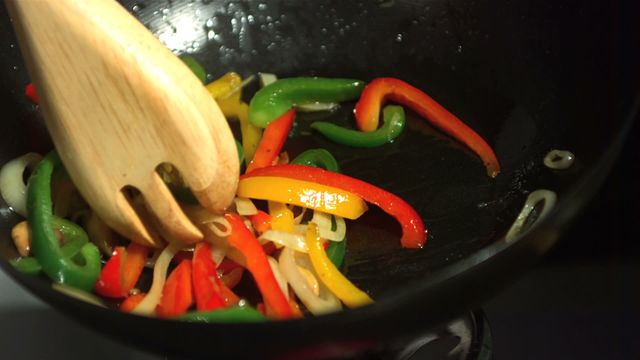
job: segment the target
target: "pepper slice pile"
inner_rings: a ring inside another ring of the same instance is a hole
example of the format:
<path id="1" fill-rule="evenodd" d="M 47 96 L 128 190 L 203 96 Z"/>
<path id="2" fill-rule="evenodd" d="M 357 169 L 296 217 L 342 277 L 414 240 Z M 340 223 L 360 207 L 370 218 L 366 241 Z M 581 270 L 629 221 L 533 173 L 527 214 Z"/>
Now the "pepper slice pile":
<path id="1" fill-rule="evenodd" d="M 285 165 L 276 165 L 259 169 L 241 176 L 240 185 L 246 180 L 260 177 L 264 178 L 275 177 L 306 181 L 332 187 L 350 192 L 377 206 L 398 220 L 402 228 L 401 244 L 407 248 L 422 248 L 426 240 L 426 232 L 423 221 L 417 212 L 407 203 L 397 196 L 382 189 L 361 180 L 344 175 L 317 168 L 301 165 L 287 164 Z"/>

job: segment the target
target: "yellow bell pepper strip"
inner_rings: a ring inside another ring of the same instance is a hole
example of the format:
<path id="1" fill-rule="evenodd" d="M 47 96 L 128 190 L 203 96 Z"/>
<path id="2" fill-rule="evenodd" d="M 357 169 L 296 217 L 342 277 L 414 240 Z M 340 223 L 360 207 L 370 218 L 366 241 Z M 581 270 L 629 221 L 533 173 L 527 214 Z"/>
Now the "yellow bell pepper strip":
<path id="1" fill-rule="evenodd" d="M 272 165 L 277 158 L 288 136 L 294 120 L 295 118 L 295 109 L 291 109 L 267 126 L 253 158 L 247 168 L 246 172 L 250 172 L 258 168 Z"/>
<path id="2" fill-rule="evenodd" d="M 231 232 L 227 238 L 231 246 L 235 247 L 245 256 L 247 264 L 247 268 L 251 273 L 262 295 L 265 302 L 273 312 L 277 318 L 282 319 L 292 318 L 293 314 L 292 310 L 274 275 L 262 246 L 250 230 L 246 227 L 242 218 L 236 214 L 226 214 L 225 217 L 231 227 Z"/>
<path id="3" fill-rule="evenodd" d="M 232 72 L 228 72 L 221 77 L 206 85 L 206 88 L 210 94 L 216 101 L 223 113 L 227 117 L 237 117 L 239 112 L 239 108 L 242 102 L 241 98 L 242 92 L 242 79 L 239 74 Z"/>
<path id="4" fill-rule="evenodd" d="M 265 192 L 275 191 L 282 198 L 286 197 L 286 191 L 281 196 L 277 184 L 287 184 L 284 179 L 302 181 L 307 184 L 311 183 L 313 187 L 325 186 L 354 194 L 357 197 L 378 206 L 384 211 L 395 218 L 401 225 L 403 234 L 401 240 L 402 246 L 409 248 L 422 248 L 426 240 L 427 232 L 420 216 L 411 206 L 398 196 L 361 180 L 337 173 L 314 167 L 292 164 L 276 165 L 255 170 L 240 177 L 239 188 L 247 193 L 254 193 L 263 197 L 268 196 Z M 266 178 L 265 183 L 269 185 L 269 191 L 253 189 L 264 184 L 260 182 L 246 182 L 256 178 Z M 335 209 L 331 211 L 319 209 L 318 210 L 344 217 L 351 218 L 340 214 Z M 337 208 L 344 207 L 341 203 Z M 241 196 L 252 197 L 246 194 Z"/>
<path id="5" fill-rule="evenodd" d="M 339 79 L 312 77 L 299 77 L 293 78 L 281 79 L 259 90 L 250 101 L 250 120 L 253 125 L 261 128 L 265 127 L 295 106 L 312 103 L 332 103 L 353 100 L 359 96 L 364 86 L 362 81 L 350 79 Z"/>
<path id="6" fill-rule="evenodd" d="M 262 129 L 259 128 L 251 124 L 249 120 L 249 105 L 243 102 L 239 107 L 237 116 L 239 120 L 242 140 L 242 145 L 244 152 L 245 165 L 249 165 L 253 158 L 262 137 Z"/>
<path id="7" fill-rule="evenodd" d="M 260 141 L 262 134 L 262 130 L 250 124 L 249 119 L 249 106 L 241 100 L 243 81 L 241 77 L 235 72 L 229 72 L 218 79 L 206 85 L 207 90 L 216 101 L 226 117 L 234 117 L 239 119 L 242 139 L 242 146 L 244 153 L 246 165 L 248 165 L 252 159 Z"/>
<path id="8" fill-rule="evenodd" d="M 500 171 L 500 165 L 491 147 L 476 132 L 422 91 L 401 80 L 393 78 L 377 78 L 366 86 L 354 110 L 357 126 L 361 131 L 370 132 L 375 131 L 378 127 L 380 108 L 387 99 L 408 107 L 430 122 L 436 127 L 465 145 L 479 156 L 485 166 L 490 177 L 495 177 Z"/>
<path id="9" fill-rule="evenodd" d="M 270 218 L 270 226 L 272 230 L 282 231 L 290 233 L 294 233 L 294 215 L 292 211 L 283 203 L 279 202 L 269 201 L 268 204 Z"/>
<path id="10" fill-rule="evenodd" d="M 285 176 L 255 176 L 254 173 L 261 173 L 263 169 L 270 169 L 274 166 L 256 170 L 241 177 L 237 191 L 238 196 L 256 199 L 273 201 L 300 206 L 351 219 L 357 219 L 367 210 L 367 206 L 361 198 L 354 193 L 336 186 L 331 186 L 310 181 L 292 178 Z M 284 166 L 297 166 L 295 165 L 277 165 L 278 168 Z M 307 168 L 306 166 L 296 165 L 300 167 Z"/>
<path id="11" fill-rule="evenodd" d="M 364 292 L 358 288 L 345 277 L 340 272 L 329 258 L 325 252 L 318 228 L 315 223 L 309 223 L 305 239 L 309 252 L 308 254 L 314 269 L 325 286 L 346 305 L 351 308 L 358 307 L 373 303 L 373 300 Z"/>

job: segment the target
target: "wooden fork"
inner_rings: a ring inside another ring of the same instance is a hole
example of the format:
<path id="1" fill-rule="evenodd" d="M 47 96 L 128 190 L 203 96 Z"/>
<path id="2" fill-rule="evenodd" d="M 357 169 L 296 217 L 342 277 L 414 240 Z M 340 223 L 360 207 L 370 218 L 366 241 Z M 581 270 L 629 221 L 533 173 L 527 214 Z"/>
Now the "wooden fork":
<path id="1" fill-rule="evenodd" d="M 129 239 L 144 245 L 161 246 L 158 232 L 135 212 L 123 190 L 130 185 L 140 191 L 148 208 L 160 225 L 160 233 L 187 243 L 197 242 L 203 235 L 188 219 L 156 171 L 160 164 L 169 163 L 176 167 L 201 204 L 211 211 L 220 213 L 233 201 L 239 174 L 239 163 L 233 136 L 225 119 L 215 102 L 197 78 L 176 56 L 167 49 L 140 23 L 114 0 L 6 0 L 26 63 L 39 97 L 47 126 L 59 154 L 71 178 L 88 203 L 106 223 Z"/>

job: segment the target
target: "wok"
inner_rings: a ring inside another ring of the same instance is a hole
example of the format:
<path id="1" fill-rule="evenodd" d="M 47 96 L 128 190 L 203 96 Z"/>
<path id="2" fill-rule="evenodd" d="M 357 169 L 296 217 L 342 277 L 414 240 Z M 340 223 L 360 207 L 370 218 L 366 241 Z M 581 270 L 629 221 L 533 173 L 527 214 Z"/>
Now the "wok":
<path id="1" fill-rule="evenodd" d="M 123 1 L 124 5 L 176 53 L 189 52 L 206 67 L 212 79 L 232 69 L 246 76 L 259 71 L 277 73 L 280 77 L 307 75 L 360 78 L 367 81 L 379 76 L 395 76 L 420 87 L 477 131 L 495 150 L 504 170 L 495 180 L 487 177 L 479 159 L 411 114 L 407 131 L 393 144 L 367 151 L 336 146 L 308 130 L 308 121 L 301 119 L 289 147 L 293 155 L 301 148 L 325 147 L 334 153 L 346 173 L 398 193 L 422 214 L 430 234 L 425 248 L 418 251 L 400 249 L 398 225 L 375 208 L 348 229 L 349 248 L 343 272 L 376 299 L 375 305 L 325 316 L 264 324 L 205 325 L 144 318 L 95 307 L 53 291 L 46 279 L 19 274 L 5 261 L 16 256 L 8 232 L 19 219 L 3 203 L 0 213 L 0 266 L 23 286 L 69 316 L 109 336 L 160 353 L 190 358 L 218 356 L 222 358 L 301 358 L 347 356 L 372 350 L 440 323 L 477 306 L 523 272 L 552 246 L 566 225 L 588 201 L 607 174 L 639 105 L 638 26 L 632 22 L 639 7 L 631 1 L 442 0 L 338 1 Z M 46 151 L 46 142 L 31 140 L 44 133 L 38 113 L 22 95 L 28 80 L 5 9 L 0 7 L 0 100 L 4 114 L 0 127 L 0 159 L 2 163 L 29 150 Z M 542 188 L 556 191 L 559 200 L 553 210 L 512 242 L 503 239 L 529 192 Z M 567 171 L 554 171 L 541 165 L 546 152 L 554 148 L 572 150 L 577 162 Z M 348 123 L 351 110 L 347 104 L 334 118 Z"/>

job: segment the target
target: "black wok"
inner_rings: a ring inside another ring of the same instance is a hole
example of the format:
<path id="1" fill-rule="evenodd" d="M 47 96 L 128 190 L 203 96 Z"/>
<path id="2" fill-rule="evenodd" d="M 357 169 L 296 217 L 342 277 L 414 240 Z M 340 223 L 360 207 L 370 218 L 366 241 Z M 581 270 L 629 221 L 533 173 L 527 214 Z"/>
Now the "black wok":
<path id="1" fill-rule="evenodd" d="M 133 316 L 88 305 L 52 290 L 47 279 L 18 274 L 5 260 L 17 256 L 8 233 L 18 219 L 3 203 L 0 213 L 0 265 L 18 282 L 61 311 L 110 336 L 156 352 L 185 357 L 258 358 L 272 357 L 305 358 L 354 354 L 373 349 L 389 341 L 409 336 L 475 307 L 529 267 L 555 243 L 564 228 L 602 183 L 621 145 L 639 102 L 638 51 L 638 26 L 633 23 L 639 8 L 631 1 L 559 0 L 391 1 L 121 1 L 175 52 L 190 52 L 205 65 L 212 79 L 232 69 L 246 76 L 263 70 L 283 76 L 312 75 L 370 79 L 380 76 L 397 76 L 424 90 L 481 134 L 495 150 L 504 170 L 494 181 L 486 176 L 481 163 L 472 154 L 411 115 L 409 129 L 393 144 L 373 150 L 356 150 L 335 145 L 308 131 L 303 118 L 290 145 L 293 154 L 302 147 L 326 147 L 339 159 L 345 173 L 387 188 L 404 198 L 421 213 L 430 232 L 426 248 L 416 251 L 400 249 L 398 225 L 376 209 L 348 228 L 349 249 L 344 270 L 348 277 L 372 294 L 377 304 L 328 316 L 263 324 L 208 325 L 174 322 Z M 46 151 L 46 143 L 30 141 L 44 132 L 36 111 L 22 95 L 28 79 L 4 8 L 0 9 L 0 98 L 3 114 L 0 132 L 0 163 L 31 150 Z M 551 213 L 510 244 L 503 239 L 528 193 L 541 187 L 558 193 L 558 202 Z M 578 161 L 567 171 L 552 171 L 541 164 L 546 152 L 555 148 L 572 150 Z M 349 121 L 350 108 L 344 107 L 338 121 Z"/>

